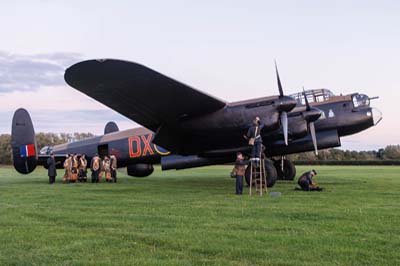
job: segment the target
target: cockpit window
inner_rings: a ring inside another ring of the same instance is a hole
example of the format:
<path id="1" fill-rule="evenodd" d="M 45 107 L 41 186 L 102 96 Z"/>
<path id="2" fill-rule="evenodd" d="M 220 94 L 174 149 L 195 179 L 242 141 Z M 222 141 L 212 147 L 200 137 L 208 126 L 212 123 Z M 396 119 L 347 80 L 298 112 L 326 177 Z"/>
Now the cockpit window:
<path id="1" fill-rule="evenodd" d="M 51 153 L 52 151 L 52 147 L 48 146 L 46 146 L 42 148 L 39 153 L 42 155 L 47 155 Z"/>
<path id="2" fill-rule="evenodd" d="M 323 102 L 328 100 L 335 95 L 330 90 L 326 89 L 317 89 L 315 90 L 309 90 L 305 91 L 305 94 L 309 103 L 318 102 Z M 300 92 L 295 94 L 289 95 L 292 97 L 297 100 L 298 104 L 305 105 L 305 101 L 304 97 L 303 92 Z"/>
<path id="3" fill-rule="evenodd" d="M 352 96 L 353 104 L 355 108 L 362 107 L 366 107 L 370 105 L 370 100 L 368 96 L 364 94 L 356 94 Z"/>

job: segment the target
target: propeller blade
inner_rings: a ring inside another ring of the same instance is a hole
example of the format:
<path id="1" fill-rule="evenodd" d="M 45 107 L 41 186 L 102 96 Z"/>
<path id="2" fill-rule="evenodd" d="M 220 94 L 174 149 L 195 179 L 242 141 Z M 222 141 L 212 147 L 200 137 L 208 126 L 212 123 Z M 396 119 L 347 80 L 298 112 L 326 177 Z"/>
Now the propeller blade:
<path id="1" fill-rule="evenodd" d="M 315 155 L 318 155 L 318 151 L 317 142 L 315 129 L 314 122 L 310 122 L 312 123 L 309 123 L 309 127 L 313 143 L 315 151 Z"/>
<path id="2" fill-rule="evenodd" d="M 284 96 L 283 91 L 282 85 L 280 79 L 279 75 L 276 60 L 275 63 L 275 67 L 277 79 L 277 81 L 279 92 L 280 97 L 283 97 Z"/>
<path id="3" fill-rule="evenodd" d="M 288 123 L 287 112 L 283 111 L 280 116 L 281 116 L 281 122 L 283 130 L 284 138 L 284 140 L 287 147 L 288 143 Z"/>
<path id="4" fill-rule="evenodd" d="M 304 87 L 303 88 L 303 95 L 305 100 L 306 106 L 306 110 L 309 111 L 310 110 L 310 106 L 307 98 L 306 95 Z"/>

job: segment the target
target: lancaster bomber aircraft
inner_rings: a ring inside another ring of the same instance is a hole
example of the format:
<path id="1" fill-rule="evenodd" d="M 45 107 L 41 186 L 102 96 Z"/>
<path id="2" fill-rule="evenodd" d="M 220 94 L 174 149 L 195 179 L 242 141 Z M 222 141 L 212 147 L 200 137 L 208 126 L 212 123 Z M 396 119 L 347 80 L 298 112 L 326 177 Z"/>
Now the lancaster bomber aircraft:
<path id="1" fill-rule="evenodd" d="M 285 155 L 328 148 L 341 146 L 340 138 L 362 131 L 378 123 L 382 117 L 378 109 L 370 107 L 370 97 L 358 93 L 336 96 L 328 89 L 308 90 L 288 96 L 284 94 L 277 68 L 276 72 L 279 95 L 229 103 L 206 94 L 139 64 L 120 60 L 104 59 L 84 61 L 67 68 L 64 79 L 70 86 L 102 103 L 144 127 L 120 131 L 115 123 L 109 122 L 105 128 L 104 135 L 80 141 L 49 147 L 44 147 L 38 152 L 33 125 L 29 113 L 24 109 L 19 109 L 15 112 L 12 123 L 12 143 L 14 167 L 20 173 L 27 174 L 33 171 L 38 164 L 46 167 L 46 161 L 51 152 L 55 154 L 56 160 L 62 163 L 67 153 L 86 154 L 89 160 L 97 153 L 101 156 L 113 154 L 118 158 L 118 168 L 127 167 L 127 175 L 141 177 L 152 175 L 154 164 L 160 164 L 163 170 L 189 168 L 233 162 L 238 151 L 249 154 L 250 148 L 243 137 L 255 117 L 259 116 L 265 126 L 261 132 L 265 147 L 265 156 L 272 160 L 265 160 L 268 186 L 273 186 L 277 179 L 292 179 L 296 176 L 293 162 L 284 159 Z M 246 171 L 246 181 L 249 182 L 249 171 Z"/>

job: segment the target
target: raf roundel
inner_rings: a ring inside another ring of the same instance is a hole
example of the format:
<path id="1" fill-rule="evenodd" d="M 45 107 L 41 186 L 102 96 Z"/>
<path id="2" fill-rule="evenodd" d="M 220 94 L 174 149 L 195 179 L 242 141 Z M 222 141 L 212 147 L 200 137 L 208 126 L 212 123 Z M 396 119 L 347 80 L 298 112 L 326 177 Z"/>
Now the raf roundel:
<path id="1" fill-rule="evenodd" d="M 29 144 L 27 145 L 22 145 L 20 148 L 20 152 L 21 158 L 23 158 L 35 156 L 35 145 L 33 144 Z"/>

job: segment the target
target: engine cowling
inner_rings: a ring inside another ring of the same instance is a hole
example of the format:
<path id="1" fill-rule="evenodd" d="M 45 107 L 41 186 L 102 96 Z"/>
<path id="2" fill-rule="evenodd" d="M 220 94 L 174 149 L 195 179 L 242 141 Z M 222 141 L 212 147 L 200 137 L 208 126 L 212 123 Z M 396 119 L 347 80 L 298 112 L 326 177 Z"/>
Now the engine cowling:
<path id="1" fill-rule="evenodd" d="M 129 176 L 140 177 L 146 177 L 152 174 L 154 170 L 154 168 L 152 164 L 133 164 L 127 166 L 127 173 Z"/>

